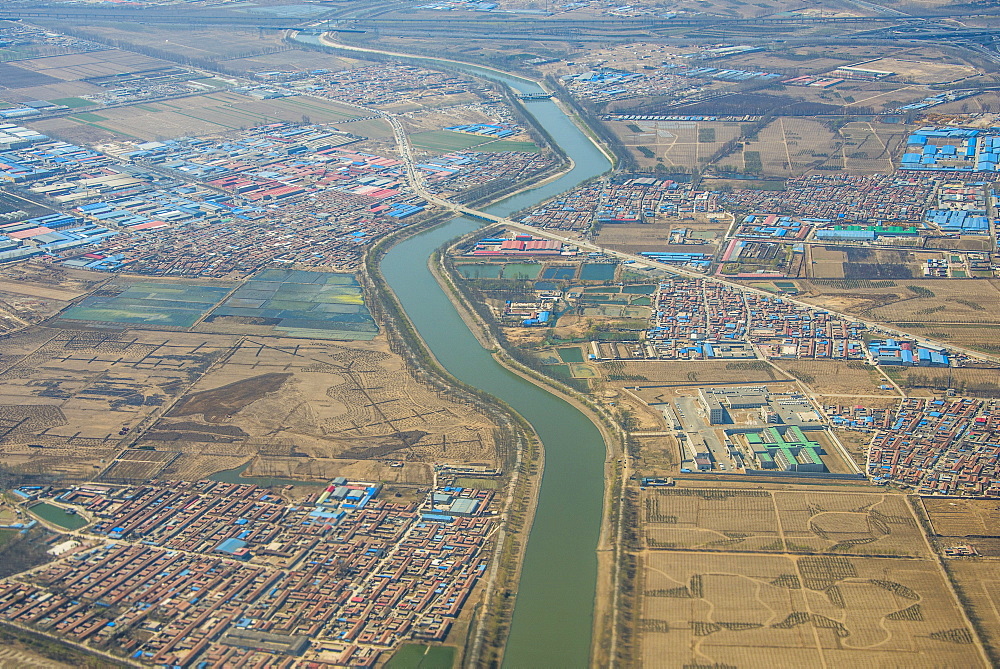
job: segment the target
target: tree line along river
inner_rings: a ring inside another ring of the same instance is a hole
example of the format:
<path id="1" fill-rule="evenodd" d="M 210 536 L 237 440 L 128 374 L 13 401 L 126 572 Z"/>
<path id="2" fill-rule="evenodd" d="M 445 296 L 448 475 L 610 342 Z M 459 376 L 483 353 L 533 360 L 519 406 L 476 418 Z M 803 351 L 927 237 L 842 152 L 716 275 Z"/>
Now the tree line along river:
<path id="1" fill-rule="evenodd" d="M 588 417 L 567 402 L 504 368 L 480 345 L 428 268 L 428 258 L 442 245 L 483 225 L 482 221 L 461 217 L 397 243 L 384 257 L 380 269 L 410 319 L 437 360 L 454 376 L 505 401 L 532 425 L 544 445 L 545 462 L 537 508 L 526 549 L 510 634 L 504 656 L 505 667 L 585 667 L 589 663 L 597 576 L 597 548 L 603 511 L 605 446 L 601 433 Z M 610 161 L 552 100 L 543 100 L 524 103 L 527 111 L 574 163 L 572 169 L 557 179 L 510 197 L 483 209 L 501 217 L 549 199 L 611 169 Z M 520 93 L 544 93 L 535 82 L 474 66 L 447 62 L 445 66 L 504 83 Z M 319 45 L 317 37 L 299 35 L 302 42 Z M 416 58 L 430 65 L 435 59 Z"/>

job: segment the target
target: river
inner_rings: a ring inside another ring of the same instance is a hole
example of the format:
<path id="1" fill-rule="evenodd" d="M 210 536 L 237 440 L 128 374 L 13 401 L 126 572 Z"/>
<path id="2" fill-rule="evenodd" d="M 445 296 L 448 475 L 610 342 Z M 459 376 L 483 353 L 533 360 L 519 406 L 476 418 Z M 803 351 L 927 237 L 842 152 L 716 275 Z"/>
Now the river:
<path id="1" fill-rule="evenodd" d="M 533 426 L 545 447 L 545 465 L 533 527 L 528 541 L 504 663 L 507 667 L 586 667 L 589 661 L 597 576 L 597 547 L 603 510 L 605 445 L 596 426 L 574 406 L 499 366 L 470 331 L 427 267 L 429 255 L 448 241 L 482 226 L 482 222 L 462 217 L 398 243 L 383 259 L 380 269 L 414 325 L 439 362 L 456 377 L 507 402 Z M 485 209 L 489 213 L 504 216 L 554 196 L 611 169 L 607 158 L 554 102 L 533 100 L 524 106 L 574 162 L 573 169 L 554 181 L 517 194 Z M 461 69 L 500 81 L 523 93 L 537 93 L 543 90 L 532 82 L 469 65 Z"/>

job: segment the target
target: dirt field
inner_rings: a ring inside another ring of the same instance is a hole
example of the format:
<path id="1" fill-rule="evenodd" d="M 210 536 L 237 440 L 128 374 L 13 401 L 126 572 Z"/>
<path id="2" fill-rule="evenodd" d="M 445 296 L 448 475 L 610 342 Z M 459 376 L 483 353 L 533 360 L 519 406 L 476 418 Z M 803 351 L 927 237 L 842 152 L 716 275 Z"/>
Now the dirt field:
<path id="1" fill-rule="evenodd" d="M 376 479 L 426 482 L 426 466 L 371 470 L 366 463 L 378 461 L 495 463 L 493 427 L 483 416 L 463 406 L 451 404 L 416 382 L 380 341 L 350 344 L 196 333 L 114 330 L 98 332 L 34 327 L 0 342 L 0 450 L 6 464 L 31 473 L 46 472 L 89 480 L 113 461 L 107 475 L 116 480 L 157 475 L 197 478 L 245 464 L 259 454 L 263 459 L 254 466 L 284 475 L 328 477 L 347 461 L 362 462 L 360 472 L 380 473 Z M 149 456 L 143 451 L 121 452 L 127 446 L 151 448 L 171 456 Z M 284 464 L 269 463 L 268 458 L 285 458 Z"/>
<path id="2" fill-rule="evenodd" d="M 286 475 L 307 472 L 320 476 L 331 460 L 351 461 L 392 460 L 411 462 L 474 462 L 495 465 L 492 424 L 468 408 L 446 403 L 410 377 L 397 357 L 384 352 L 381 342 L 342 344 L 252 337 L 233 348 L 225 360 L 199 379 L 171 410 L 144 435 L 140 443 L 184 453 L 173 466 L 185 477 L 199 470 L 209 454 L 241 464 L 257 453 L 276 460 L 254 465 Z M 197 444 L 207 450 L 199 455 Z"/>
<path id="3" fill-rule="evenodd" d="M 902 496 L 897 495 L 770 491 L 757 489 L 696 489 L 679 487 L 646 489 L 643 494 L 644 534 L 648 548 L 768 552 L 819 552 L 843 555 L 864 555 L 927 556 L 927 550 L 916 521 Z"/>
<path id="4" fill-rule="evenodd" d="M 40 131 L 70 141 L 97 143 L 111 141 L 122 136 L 145 140 L 214 134 L 281 120 L 300 122 L 307 118 L 314 123 L 334 123 L 359 117 L 359 111 L 329 101 L 303 96 L 270 100 L 261 100 L 234 93 L 220 92 L 160 102 L 139 104 L 126 107 L 101 110 L 100 114 L 78 115 L 41 121 L 31 125 Z M 346 128 L 355 133 L 362 132 L 353 124 Z"/>
<path id="5" fill-rule="evenodd" d="M 725 232 L 729 221 L 728 217 L 715 220 L 698 222 L 671 220 L 661 215 L 651 223 L 602 226 L 595 239 L 595 243 L 610 248 L 636 254 L 647 251 L 714 253 L 718 246 L 718 241 Z M 695 232 L 708 243 L 702 244 L 670 244 L 670 234 L 672 230 L 681 228 Z"/>
<path id="6" fill-rule="evenodd" d="M 975 75 L 978 71 L 971 66 L 949 62 L 933 62 L 903 58 L 882 58 L 865 64 L 864 67 L 879 70 L 889 71 L 895 73 L 894 79 L 924 84 L 947 83 Z"/>
<path id="7" fill-rule="evenodd" d="M 935 323 L 968 322 L 972 319 L 987 324 L 1000 323 L 997 311 L 1000 306 L 1000 280 L 988 279 L 954 279 L 948 280 L 892 279 L 888 280 L 856 280 L 820 282 L 801 282 L 799 298 L 827 307 L 894 323 L 907 322 Z M 814 254 L 819 249 L 828 247 L 814 247 Z"/>
<path id="8" fill-rule="evenodd" d="M 613 121 L 606 124 L 631 150 L 640 167 L 652 167 L 661 162 L 669 169 L 683 167 L 686 171 L 704 162 L 725 143 L 740 136 L 740 124 L 724 122 L 662 121 Z"/>
<path id="9" fill-rule="evenodd" d="M 1000 531 L 1000 502 L 989 500 L 922 498 L 922 502 L 930 519 L 934 533 L 943 537 L 997 536 Z"/>
<path id="10" fill-rule="evenodd" d="M 118 451 L 133 435 L 119 435 L 121 428 L 128 426 L 135 431 L 152 419 L 237 341 L 236 337 L 209 337 L 179 333 L 132 332 L 126 331 L 92 332 L 34 327 L 0 343 L 0 447 L 6 463 L 33 471 L 46 471 L 76 477 L 90 477 L 102 468 L 99 461 Z"/>
<path id="11" fill-rule="evenodd" d="M 952 578 L 956 588 L 964 598 L 970 617 L 978 622 L 978 628 L 991 655 L 992 660 L 996 663 L 1000 657 L 1000 561 L 992 560 L 963 559 L 946 561 L 946 567 Z"/>
<path id="12" fill-rule="evenodd" d="M 983 662 L 957 605 L 935 563 L 924 560 L 804 556 L 725 555 L 648 551 L 641 556 L 642 580 L 638 661 L 647 666 L 674 667 L 704 666 L 903 667 L 983 667 Z"/>
<path id="13" fill-rule="evenodd" d="M 867 401 L 872 396 L 889 398 L 898 397 L 898 393 L 894 390 L 879 389 L 881 385 L 886 385 L 886 380 L 876 370 L 862 362 L 851 362 L 811 360 L 774 360 L 775 364 L 810 387 L 817 395 L 830 396 L 832 401 L 837 395 L 845 397 L 841 403 L 849 402 L 852 397 L 863 398 Z"/>
<path id="14" fill-rule="evenodd" d="M 639 457 L 635 465 L 645 476 L 671 476 L 675 474 L 680 463 L 679 445 L 675 437 L 665 436 L 655 437 L 637 437 L 639 448 Z"/>

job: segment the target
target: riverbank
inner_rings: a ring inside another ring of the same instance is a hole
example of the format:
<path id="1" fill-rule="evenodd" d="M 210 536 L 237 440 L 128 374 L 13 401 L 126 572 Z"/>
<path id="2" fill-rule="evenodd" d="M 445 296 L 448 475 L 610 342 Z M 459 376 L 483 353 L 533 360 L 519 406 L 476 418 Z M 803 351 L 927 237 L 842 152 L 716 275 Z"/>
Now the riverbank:
<path id="1" fill-rule="evenodd" d="M 504 592 L 497 586 L 498 611 L 517 595 L 503 662 L 509 666 L 585 666 L 590 662 L 598 563 L 596 551 L 604 533 L 601 528 L 606 502 L 605 477 L 608 455 L 605 436 L 577 402 L 571 402 L 502 365 L 476 339 L 426 264 L 432 252 L 453 238 L 480 228 L 483 221 L 460 217 L 440 227 L 415 234 L 411 230 L 382 241 L 379 251 L 366 257 L 366 265 L 374 293 L 390 287 L 397 300 L 387 300 L 380 310 L 388 313 L 406 337 L 418 338 L 434 354 L 415 353 L 413 372 L 419 376 L 427 373 L 421 368 L 440 365 L 469 387 L 502 399 L 531 424 L 544 445 L 545 462 L 534 521 L 524 552 L 519 587 Z M 603 173 L 612 166 L 604 152 L 555 104 L 544 100 L 524 107 L 573 160 L 571 170 L 543 185 L 534 185 L 487 208 L 486 214 L 501 217 L 533 205 Z M 501 73 L 490 72 L 488 76 L 532 90 L 541 90 L 522 79 L 512 82 Z M 508 552 L 499 556 L 498 567 L 515 555 Z M 531 509 L 514 507 L 511 516 Z M 480 663 L 488 664 L 486 652 L 480 655 Z M 389 331 L 396 347 L 399 338 Z M 494 626 L 503 634 L 502 624 Z"/>
<path id="2" fill-rule="evenodd" d="M 470 296 L 461 289 L 460 277 L 447 265 L 446 258 L 456 247 L 485 232 L 478 230 L 472 235 L 468 235 L 451 243 L 445 251 L 438 251 L 429 259 L 430 270 L 467 326 L 480 343 L 500 365 L 542 389 L 559 396 L 589 418 L 601 433 L 606 447 L 604 510 L 597 549 L 598 577 L 594 603 L 594 624 L 591 666 L 610 666 L 615 655 L 614 632 L 617 626 L 617 604 L 622 554 L 621 547 L 625 483 L 630 471 L 626 446 L 627 435 L 606 409 L 596 404 L 592 398 L 569 387 L 557 380 L 522 364 L 510 355 L 504 342 L 500 341 L 493 326 L 474 304 Z"/>

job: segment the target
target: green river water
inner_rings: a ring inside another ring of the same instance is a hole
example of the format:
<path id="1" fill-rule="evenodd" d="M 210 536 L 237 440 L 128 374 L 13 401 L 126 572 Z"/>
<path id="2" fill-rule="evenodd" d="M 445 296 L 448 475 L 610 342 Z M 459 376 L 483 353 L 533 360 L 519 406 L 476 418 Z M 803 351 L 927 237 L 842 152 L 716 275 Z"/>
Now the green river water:
<path id="1" fill-rule="evenodd" d="M 545 464 L 537 510 L 527 547 L 504 664 L 512 668 L 585 667 L 589 663 L 597 573 L 596 553 L 603 507 L 605 446 L 600 432 L 585 415 L 568 403 L 501 367 L 474 337 L 428 269 L 428 256 L 448 241 L 482 226 L 482 222 L 463 217 L 407 239 L 392 248 L 382 261 L 382 272 L 418 331 L 440 363 L 456 377 L 507 402 L 533 426 L 544 444 Z M 574 168 L 555 181 L 511 197 L 484 210 L 502 216 L 546 200 L 610 169 L 610 162 L 557 105 L 550 101 L 527 102 L 524 106 L 574 162 Z M 503 82 L 524 93 L 542 92 L 538 86 L 521 78 L 500 76 L 485 68 L 462 66 L 468 72 Z"/>

